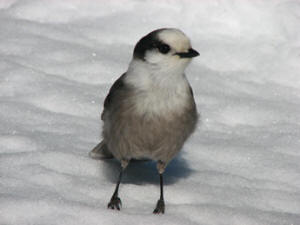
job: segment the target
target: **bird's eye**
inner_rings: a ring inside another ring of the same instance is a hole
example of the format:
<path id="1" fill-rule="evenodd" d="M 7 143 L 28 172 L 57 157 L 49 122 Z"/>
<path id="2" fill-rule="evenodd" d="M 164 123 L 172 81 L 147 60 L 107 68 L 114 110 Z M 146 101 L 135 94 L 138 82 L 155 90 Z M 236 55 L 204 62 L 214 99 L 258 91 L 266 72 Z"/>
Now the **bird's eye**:
<path id="1" fill-rule="evenodd" d="M 157 47 L 160 53 L 161 52 L 163 54 L 167 54 L 170 50 L 170 49 L 169 45 L 165 44 L 161 44 Z"/>

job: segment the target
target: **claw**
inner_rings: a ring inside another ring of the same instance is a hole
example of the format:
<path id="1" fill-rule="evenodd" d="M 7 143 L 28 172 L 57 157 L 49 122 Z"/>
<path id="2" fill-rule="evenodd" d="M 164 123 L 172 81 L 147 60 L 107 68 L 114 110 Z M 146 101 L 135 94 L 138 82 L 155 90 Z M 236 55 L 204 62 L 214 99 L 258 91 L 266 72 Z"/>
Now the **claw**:
<path id="1" fill-rule="evenodd" d="M 155 214 L 160 214 L 160 213 L 164 214 L 165 210 L 165 205 L 164 200 L 160 199 L 161 200 L 158 200 L 156 207 L 153 212 Z"/>
<path id="2" fill-rule="evenodd" d="M 119 197 L 113 197 L 108 204 L 107 208 L 108 207 L 110 209 L 115 209 L 120 210 L 120 206 L 122 205 L 121 201 Z"/>

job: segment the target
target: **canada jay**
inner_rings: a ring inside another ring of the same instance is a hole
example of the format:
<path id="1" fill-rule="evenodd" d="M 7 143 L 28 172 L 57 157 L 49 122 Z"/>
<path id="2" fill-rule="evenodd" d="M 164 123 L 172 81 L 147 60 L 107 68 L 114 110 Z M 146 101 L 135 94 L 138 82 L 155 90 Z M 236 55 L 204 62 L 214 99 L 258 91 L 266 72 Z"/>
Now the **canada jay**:
<path id="1" fill-rule="evenodd" d="M 186 77 L 184 71 L 192 59 L 200 54 L 191 47 L 190 41 L 186 35 L 178 29 L 165 28 L 153 31 L 139 40 L 134 49 L 133 56 L 128 69 L 112 86 L 104 102 L 104 109 L 101 116 L 103 123 L 103 140 L 90 152 L 90 156 L 94 158 L 109 158 L 113 157 L 120 161 L 121 165 L 121 169 L 118 181 L 115 190 L 109 203 L 107 208 L 120 210 L 121 201 L 118 195 L 118 191 L 123 172 L 127 166 L 131 159 L 149 159 L 157 161 L 157 167 L 160 177 L 160 198 L 153 213 L 164 213 L 165 207 L 163 192 L 163 172 L 168 164 L 180 150 L 184 143 L 194 130 L 197 122 L 198 116 L 192 90 Z"/>

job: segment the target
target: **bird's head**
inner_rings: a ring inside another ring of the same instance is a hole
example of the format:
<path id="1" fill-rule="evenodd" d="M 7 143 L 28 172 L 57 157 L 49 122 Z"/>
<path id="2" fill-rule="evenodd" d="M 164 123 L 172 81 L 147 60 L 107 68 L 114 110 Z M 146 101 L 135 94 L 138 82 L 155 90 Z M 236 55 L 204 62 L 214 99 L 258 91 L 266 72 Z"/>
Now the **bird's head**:
<path id="1" fill-rule="evenodd" d="M 171 28 L 164 28 L 153 31 L 145 36 L 139 40 L 134 49 L 133 59 L 141 61 L 146 64 L 152 65 L 157 68 L 161 70 L 184 70 L 193 57 L 199 56 L 199 53 L 191 47 L 190 39 L 181 31 L 177 29 Z"/>

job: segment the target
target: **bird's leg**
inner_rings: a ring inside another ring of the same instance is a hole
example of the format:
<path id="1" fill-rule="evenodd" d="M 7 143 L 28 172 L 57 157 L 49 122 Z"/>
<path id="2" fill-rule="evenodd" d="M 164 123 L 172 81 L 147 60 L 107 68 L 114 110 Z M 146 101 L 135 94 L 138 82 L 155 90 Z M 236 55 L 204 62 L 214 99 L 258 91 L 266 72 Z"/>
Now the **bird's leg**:
<path id="1" fill-rule="evenodd" d="M 157 203 L 156 207 L 153 212 L 154 214 L 158 214 L 163 213 L 164 215 L 165 207 L 165 206 L 163 194 L 163 176 L 164 175 L 160 174 L 160 198 Z"/>
<path id="2" fill-rule="evenodd" d="M 121 199 L 118 197 L 118 193 L 119 187 L 121 181 L 123 169 L 120 172 L 119 176 L 115 190 L 107 207 L 111 209 L 115 209 L 120 210 L 121 203 Z"/>
<path id="3" fill-rule="evenodd" d="M 165 210 L 164 196 L 163 193 L 163 173 L 165 166 L 165 164 L 159 161 L 157 166 L 158 168 L 159 173 L 160 177 L 160 197 L 157 203 L 156 207 L 153 212 L 155 214 L 160 214 L 160 213 L 164 214 Z"/>
<path id="4" fill-rule="evenodd" d="M 120 206 L 122 205 L 121 200 L 118 196 L 119 187 L 122 177 L 123 172 L 127 166 L 128 165 L 128 161 L 124 162 L 123 161 L 121 162 L 122 168 L 120 172 L 118 180 L 116 186 L 115 190 L 107 207 L 111 209 L 115 209 L 120 210 Z"/>

